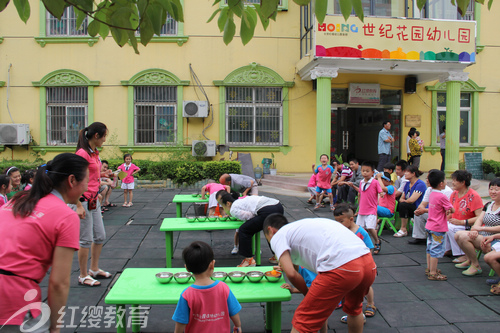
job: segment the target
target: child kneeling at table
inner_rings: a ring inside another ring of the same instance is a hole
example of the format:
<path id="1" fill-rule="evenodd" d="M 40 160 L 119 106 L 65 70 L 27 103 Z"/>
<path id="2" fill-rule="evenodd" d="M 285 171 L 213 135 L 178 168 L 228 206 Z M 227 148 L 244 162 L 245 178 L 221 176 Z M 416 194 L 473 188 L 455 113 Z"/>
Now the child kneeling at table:
<path id="1" fill-rule="evenodd" d="M 209 201 L 208 205 L 209 211 L 209 216 L 216 216 L 216 208 L 218 204 L 217 200 L 216 195 L 219 191 L 224 190 L 230 193 L 230 186 L 220 184 L 215 182 L 215 180 L 209 179 L 207 184 L 201 188 L 201 199 L 205 199 L 205 195 L 208 191 L 209 195 Z M 219 213 L 222 217 L 226 215 L 222 207 L 219 207 Z"/>
<path id="2" fill-rule="evenodd" d="M 233 332 L 237 332 L 241 333 L 241 324 L 239 313 L 241 310 L 241 306 L 229 288 L 228 285 L 221 281 L 213 281 L 211 277 L 214 271 L 214 267 L 215 263 L 213 250 L 208 244 L 200 241 L 195 241 L 183 250 L 182 256 L 185 263 L 186 270 L 194 274 L 195 282 L 182 292 L 172 319 L 176 322 L 175 329 L 175 333 L 204 332 L 230 332 L 230 318 L 235 326 Z M 205 318 L 209 315 L 209 319 Z"/>

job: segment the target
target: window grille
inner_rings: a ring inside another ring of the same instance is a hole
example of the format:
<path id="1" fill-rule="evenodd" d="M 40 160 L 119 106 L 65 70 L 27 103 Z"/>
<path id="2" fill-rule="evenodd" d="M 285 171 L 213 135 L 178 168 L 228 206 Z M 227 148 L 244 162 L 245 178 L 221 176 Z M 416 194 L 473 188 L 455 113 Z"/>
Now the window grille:
<path id="1" fill-rule="evenodd" d="M 79 27 L 76 26 L 76 22 L 77 18 L 72 6 L 66 8 L 63 15 L 60 20 L 59 20 L 47 11 L 46 36 L 87 36 L 88 18 L 85 18 L 81 26 Z"/>
<path id="2" fill-rule="evenodd" d="M 277 146 L 282 144 L 283 128 L 282 95 L 282 88 L 266 87 L 226 87 L 226 140 L 228 144 L 239 145 L 252 145 Z"/>
<path id="3" fill-rule="evenodd" d="M 166 36 L 176 36 L 177 34 L 177 21 L 176 21 L 172 18 L 170 14 L 167 13 L 167 17 L 166 22 L 161 28 L 160 35 L 161 37 Z M 138 27 L 136 34 L 138 36 L 140 32 L 140 30 Z"/>
<path id="4" fill-rule="evenodd" d="M 460 125 L 459 129 L 460 137 L 459 143 L 465 145 L 470 144 L 471 128 L 471 98 L 472 94 L 463 92 L 460 95 Z M 441 133 L 442 127 L 446 125 L 446 99 L 447 97 L 446 92 L 437 92 L 437 119 L 437 133 L 436 138 Z"/>
<path id="5" fill-rule="evenodd" d="M 47 121 L 47 143 L 50 145 L 65 145 L 63 144 L 73 145 L 77 143 L 78 139 L 79 131 L 87 126 L 88 92 L 88 87 L 47 87 L 47 111 L 46 115 Z"/>
<path id="6" fill-rule="evenodd" d="M 177 124 L 176 120 L 177 112 L 177 87 L 163 86 L 137 86 L 134 88 L 135 132 L 135 144 L 157 144 L 176 143 Z"/>

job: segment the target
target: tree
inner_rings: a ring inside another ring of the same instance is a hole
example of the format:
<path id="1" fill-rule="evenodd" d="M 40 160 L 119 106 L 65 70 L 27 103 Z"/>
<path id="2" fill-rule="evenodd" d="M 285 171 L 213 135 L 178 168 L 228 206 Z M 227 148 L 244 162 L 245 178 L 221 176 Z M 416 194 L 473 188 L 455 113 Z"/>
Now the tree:
<path id="1" fill-rule="evenodd" d="M 175 21 L 184 22 L 183 10 L 180 0 L 103 0 L 96 3 L 92 0 L 42 0 L 45 7 L 53 16 L 60 19 L 67 7 L 73 6 L 77 19 L 77 26 L 81 26 L 86 17 L 90 17 L 87 33 L 93 37 L 99 35 L 104 39 L 111 33 L 114 40 L 121 47 L 130 41 L 136 53 L 139 53 L 136 32 L 140 35 L 140 41 L 145 47 L 154 35 L 160 35 L 162 27 L 166 20 L 168 13 Z M 218 14 L 217 24 L 223 35 L 223 40 L 226 45 L 232 41 L 236 32 L 235 17 L 240 18 L 240 33 L 241 41 L 245 46 L 252 38 L 259 19 L 265 31 L 269 25 L 271 20 L 276 21 L 278 10 L 279 0 L 261 0 L 259 4 L 245 5 L 245 0 L 227 0 L 227 6 L 219 6 L 220 0 L 214 0 L 213 6 L 218 7 L 207 21 L 211 22 Z M 364 19 L 361 0 L 339 0 L 341 12 L 346 20 L 351 14 L 353 10 L 360 20 Z M 326 16 L 328 0 L 293 0 L 297 5 L 306 6 L 313 2 L 316 17 L 321 24 Z M 12 0 L 22 21 L 26 23 L 30 16 L 30 5 L 28 0 Z M 463 16 L 471 0 L 449 0 L 457 8 L 458 12 Z M 8 6 L 10 0 L 0 0 L 0 13 Z M 417 5 L 420 11 L 428 0 L 417 0 Z M 488 0 L 488 10 L 492 7 L 493 0 Z M 485 0 L 472 0 L 484 5 Z"/>

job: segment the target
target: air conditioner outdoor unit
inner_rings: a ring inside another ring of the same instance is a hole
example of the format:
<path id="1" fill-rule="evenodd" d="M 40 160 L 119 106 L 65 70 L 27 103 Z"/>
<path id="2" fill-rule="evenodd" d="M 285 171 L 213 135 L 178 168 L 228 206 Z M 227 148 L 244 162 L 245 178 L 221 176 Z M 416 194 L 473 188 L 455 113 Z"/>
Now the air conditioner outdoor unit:
<path id="1" fill-rule="evenodd" d="M 183 117 L 208 117 L 208 102 L 206 101 L 184 101 L 183 104 Z"/>
<path id="2" fill-rule="evenodd" d="M 193 140 L 192 145 L 192 156 L 215 156 L 216 154 L 216 144 L 214 140 L 205 140 L 201 141 Z"/>
<path id="3" fill-rule="evenodd" d="M 30 142 L 30 137 L 29 124 L 0 124 L 0 144 L 7 145 L 28 145 Z"/>

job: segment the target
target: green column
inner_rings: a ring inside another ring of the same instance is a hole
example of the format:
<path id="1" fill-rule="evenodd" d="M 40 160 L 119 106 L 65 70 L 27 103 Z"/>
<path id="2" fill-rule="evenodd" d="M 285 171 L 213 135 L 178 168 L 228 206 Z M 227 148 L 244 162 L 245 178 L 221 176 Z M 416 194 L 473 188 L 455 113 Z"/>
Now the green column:
<path id="1" fill-rule="evenodd" d="M 316 119 L 316 154 L 315 158 L 318 162 L 320 154 L 326 154 L 330 155 L 331 133 L 331 77 L 317 77 L 317 96 Z"/>
<path id="2" fill-rule="evenodd" d="M 448 177 L 459 168 L 459 155 L 460 135 L 459 131 L 460 127 L 460 93 L 461 81 L 448 81 L 446 84 L 446 140 L 445 163 L 445 172 Z"/>

